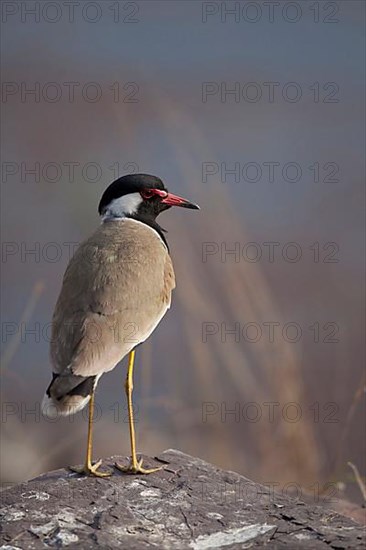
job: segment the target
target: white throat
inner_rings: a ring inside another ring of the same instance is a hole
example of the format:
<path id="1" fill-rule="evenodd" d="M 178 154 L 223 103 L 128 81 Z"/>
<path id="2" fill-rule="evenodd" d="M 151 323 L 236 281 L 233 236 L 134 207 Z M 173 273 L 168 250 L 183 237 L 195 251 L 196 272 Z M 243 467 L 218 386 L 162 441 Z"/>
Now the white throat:
<path id="1" fill-rule="evenodd" d="M 139 207 L 143 200 L 140 193 L 136 192 L 125 195 L 113 200 L 108 206 L 103 214 L 101 218 L 103 222 L 107 220 L 114 219 L 120 219 L 131 215 L 136 214 Z"/>

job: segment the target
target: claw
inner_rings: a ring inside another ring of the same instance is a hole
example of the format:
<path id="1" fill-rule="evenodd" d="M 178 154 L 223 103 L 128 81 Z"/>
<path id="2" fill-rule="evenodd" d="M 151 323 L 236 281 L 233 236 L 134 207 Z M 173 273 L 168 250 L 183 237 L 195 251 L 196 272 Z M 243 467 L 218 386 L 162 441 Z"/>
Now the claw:
<path id="1" fill-rule="evenodd" d="M 143 459 L 141 459 L 137 462 L 130 458 L 130 462 L 128 466 L 124 466 L 116 462 L 115 467 L 119 470 L 124 473 L 131 474 L 150 474 L 158 471 L 164 468 L 163 467 L 163 466 L 158 467 L 149 469 L 146 469 L 142 467 Z"/>
<path id="2" fill-rule="evenodd" d="M 85 464 L 84 466 L 78 467 L 69 467 L 70 470 L 77 473 L 86 475 L 90 476 L 101 477 L 107 477 L 109 476 L 113 473 L 109 471 L 101 472 L 103 471 L 98 471 L 99 466 L 102 464 L 102 460 L 98 460 L 94 465 L 90 464 Z"/>

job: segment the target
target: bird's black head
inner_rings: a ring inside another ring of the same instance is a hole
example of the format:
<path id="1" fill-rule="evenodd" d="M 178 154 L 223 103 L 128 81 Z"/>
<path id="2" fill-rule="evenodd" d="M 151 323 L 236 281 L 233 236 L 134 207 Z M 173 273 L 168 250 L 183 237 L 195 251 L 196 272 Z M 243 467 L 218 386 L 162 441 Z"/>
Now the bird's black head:
<path id="1" fill-rule="evenodd" d="M 169 193 L 160 178 L 146 174 L 132 174 L 121 177 L 113 182 L 104 192 L 100 201 L 98 211 L 104 220 L 117 219 L 126 217 L 130 217 L 152 225 L 159 214 L 172 206 L 177 206 L 195 209 L 200 209 L 197 205 L 192 203 L 185 199 Z"/>

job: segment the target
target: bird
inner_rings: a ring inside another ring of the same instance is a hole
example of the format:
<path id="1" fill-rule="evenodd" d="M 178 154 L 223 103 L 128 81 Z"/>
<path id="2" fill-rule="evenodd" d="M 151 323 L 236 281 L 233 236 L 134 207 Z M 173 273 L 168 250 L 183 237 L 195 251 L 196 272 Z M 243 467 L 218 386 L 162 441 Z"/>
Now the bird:
<path id="1" fill-rule="evenodd" d="M 89 238 L 80 244 L 65 270 L 61 290 L 53 313 L 50 349 L 50 360 L 52 368 L 52 379 L 42 400 L 42 411 L 45 416 L 52 418 L 74 414 L 89 404 L 86 457 L 83 466 L 71 468 L 78 473 L 99 477 L 111 475 L 111 471 L 100 470 L 102 460 L 92 462 L 92 431 L 95 391 L 100 377 L 113 369 L 124 357 L 128 356 L 125 390 L 127 398 L 131 455 L 127 467 L 115 462 L 115 467 L 125 473 L 140 474 L 153 473 L 161 468 L 146 469 L 138 458 L 136 448 L 132 397 L 133 385 L 133 375 L 136 347 L 146 341 L 155 329 L 171 305 L 171 295 L 175 285 L 175 274 L 164 229 L 156 221 L 157 216 L 172 207 L 199 209 L 198 205 L 169 192 L 160 178 L 152 175 L 135 173 L 119 177 L 106 188 L 100 200 L 98 210 L 102 223 Z"/>

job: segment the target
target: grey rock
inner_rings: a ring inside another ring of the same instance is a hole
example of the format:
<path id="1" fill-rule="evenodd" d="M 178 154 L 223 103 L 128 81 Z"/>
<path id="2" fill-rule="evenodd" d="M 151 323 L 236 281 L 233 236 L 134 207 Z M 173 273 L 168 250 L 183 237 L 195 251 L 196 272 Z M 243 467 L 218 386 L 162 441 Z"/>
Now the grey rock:
<path id="1" fill-rule="evenodd" d="M 164 469 L 151 475 L 127 475 L 115 470 L 111 477 L 102 479 L 81 476 L 65 469 L 54 471 L 1 492 L 2 505 L 1 509 L 2 525 L 0 550 L 32 550 L 60 548 L 91 550 L 96 548 L 140 550 L 147 548 L 207 550 L 223 548 L 227 550 L 261 547 L 299 549 L 364 549 L 366 543 L 362 527 L 348 518 L 319 506 L 311 505 L 279 494 L 234 472 L 225 471 L 206 462 L 175 450 L 169 450 L 154 459 L 144 457 L 144 466 L 164 465 Z M 113 457 L 104 461 L 105 466 L 112 468 L 115 461 L 127 462 L 127 458 Z"/>

